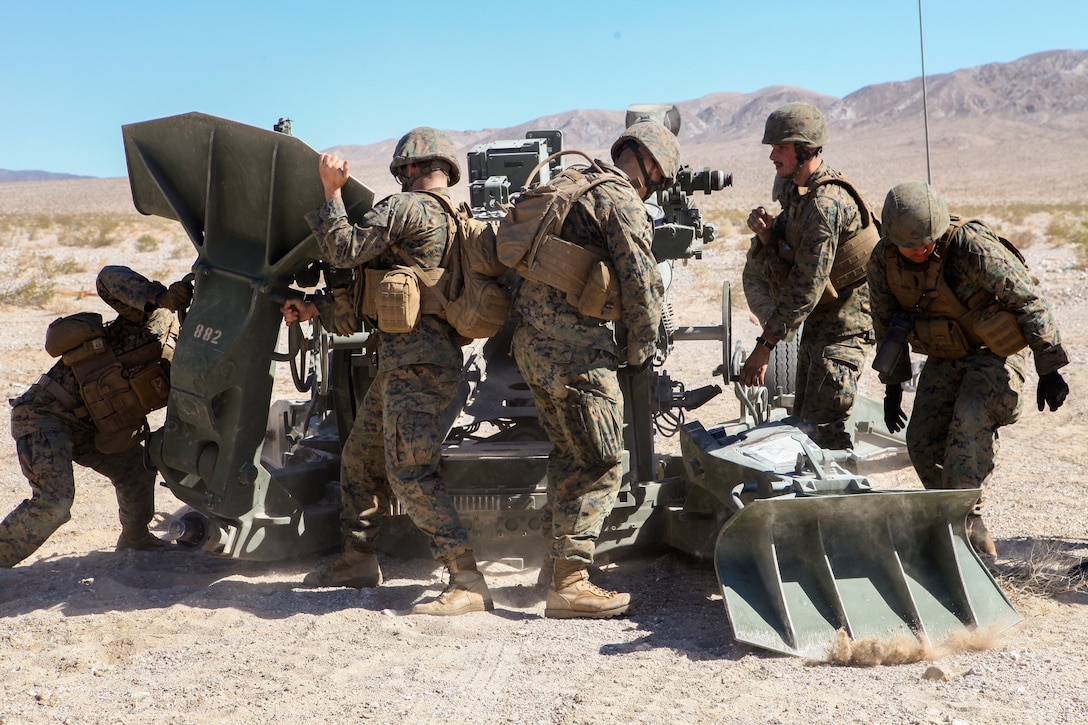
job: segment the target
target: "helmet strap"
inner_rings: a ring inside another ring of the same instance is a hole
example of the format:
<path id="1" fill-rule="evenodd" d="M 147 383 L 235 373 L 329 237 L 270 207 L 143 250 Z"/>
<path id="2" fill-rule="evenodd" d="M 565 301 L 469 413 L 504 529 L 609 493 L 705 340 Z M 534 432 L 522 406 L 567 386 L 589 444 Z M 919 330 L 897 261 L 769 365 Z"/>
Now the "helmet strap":
<path id="1" fill-rule="evenodd" d="M 417 172 L 410 176 L 400 172 L 408 167 L 408 163 L 398 168 L 397 173 L 394 175 L 397 180 L 401 182 L 401 191 L 404 192 L 410 191 L 412 186 L 421 178 L 427 176 L 435 171 L 440 171 L 446 175 L 447 181 L 447 185 L 450 175 L 444 163 L 437 161 L 432 161 L 421 164 L 416 162 Z"/>
<path id="2" fill-rule="evenodd" d="M 663 188 L 665 184 L 652 181 L 652 177 L 647 169 L 640 144 L 632 142 L 629 145 L 633 150 L 643 178 L 643 182 L 642 186 L 646 193 L 646 198 Z"/>
<path id="3" fill-rule="evenodd" d="M 810 159 L 818 155 L 822 149 L 822 147 L 817 147 L 811 148 L 798 143 L 794 143 L 795 154 L 799 171 L 801 166 Z"/>

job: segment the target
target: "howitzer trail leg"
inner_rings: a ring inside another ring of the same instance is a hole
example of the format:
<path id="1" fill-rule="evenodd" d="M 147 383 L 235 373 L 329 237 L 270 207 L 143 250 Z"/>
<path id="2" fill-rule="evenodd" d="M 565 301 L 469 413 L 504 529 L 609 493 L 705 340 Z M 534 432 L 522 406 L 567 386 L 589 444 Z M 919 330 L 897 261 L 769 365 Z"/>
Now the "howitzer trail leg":
<path id="1" fill-rule="evenodd" d="M 445 616 L 454 616 L 473 612 L 494 610 L 494 605 L 484 577 L 478 570 L 473 554 L 468 551 L 458 556 L 446 558 L 445 562 L 450 575 L 449 583 L 443 592 L 433 601 L 417 604 L 412 608 L 411 613 Z"/>
<path id="2" fill-rule="evenodd" d="M 547 595 L 545 616 L 549 618 L 607 618 L 626 614 L 631 608 L 630 594 L 604 590 L 589 581 L 587 566 L 584 562 L 556 559 L 554 569 L 554 578 Z"/>

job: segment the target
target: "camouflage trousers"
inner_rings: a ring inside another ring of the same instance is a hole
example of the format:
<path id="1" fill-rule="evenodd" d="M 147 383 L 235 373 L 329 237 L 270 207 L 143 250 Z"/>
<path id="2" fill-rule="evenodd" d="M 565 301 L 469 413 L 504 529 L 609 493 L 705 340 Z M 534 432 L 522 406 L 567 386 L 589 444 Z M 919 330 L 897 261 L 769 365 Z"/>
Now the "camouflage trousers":
<path id="1" fill-rule="evenodd" d="M 460 369 L 428 364 L 413 364 L 378 373 L 365 396 L 342 452 L 341 473 L 342 504 L 341 527 L 344 536 L 363 543 L 374 543 L 390 508 L 391 496 L 395 497 L 415 525 L 430 538 L 432 553 L 438 561 L 469 552 L 468 537 L 439 471 L 442 438 L 441 415 L 454 397 L 460 382 Z"/>
<path id="2" fill-rule="evenodd" d="M 612 354 L 596 349 L 556 341 L 527 323 L 522 323 L 514 333 L 512 351 L 522 374 L 531 389 L 541 424 L 553 445 L 547 464 L 547 506 L 542 519 L 543 532 L 548 539 L 548 554 L 554 558 L 592 563 L 595 544 L 605 521 L 615 505 L 622 475 L 623 427 L 622 398 L 615 370 L 616 362 Z"/>
<path id="3" fill-rule="evenodd" d="M 870 345 L 867 334 L 829 341 L 804 334 L 798 346 L 798 367 L 793 414 L 803 421 L 803 429 L 816 444 L 829 449 L 851 448 L 852 442 L 845 428 L 857 396 L 858 383 Z"/>
<path id="4" fill-rule="evenodd" d="M 31 497 L 20 503 L 0 524 L 0 567 L 11 567 L 32 554 L 62 525 L 69 520 L 75 494 L 73 462 L 90 468 L 110 479 L 115 490 L 123 530 L 144 531 L 154 516 L 155 471 L 143 467 L 143 448 L 139 446 L 121 453 L 104 454 L 95 449 L 93 429 L 77 430 L 65 420 L 46 413 L 32 411 L 28 406 L 18 405 L 12 409 L 11 427 L 21 468 L 31 487 Z"/>
<path id="5" fill-rule="evenodd" d="M 998 447 L 997 428 L 1016 422 L 1022 409 L 1022 391 L 1026 358 L 1022 352 L 1006 359 L 984 351 L 956 360 L 929 357 L 921 371 L 912 414 L 906 430 L 906 442 L 912 463 L 924 487 L 928 489 L 982 488 L 991 476 Z"/>

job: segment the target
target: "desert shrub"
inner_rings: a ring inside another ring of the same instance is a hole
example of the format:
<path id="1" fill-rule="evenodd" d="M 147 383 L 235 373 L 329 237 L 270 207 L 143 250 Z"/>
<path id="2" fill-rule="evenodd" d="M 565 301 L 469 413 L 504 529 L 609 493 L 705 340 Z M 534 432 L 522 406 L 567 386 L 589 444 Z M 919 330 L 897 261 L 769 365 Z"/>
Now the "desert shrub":
<path id="1" fill-rule="evenodd" d="M 140 235 L 135 242 L 136 249 L 140 252 L 151 252 L 157 250 L 159 245 L 158 239 L 151 235 L 146 233 Z"/>
<path id="2" fill-rule="evenodd" d="M 1052 244 L 1068 244 L 1074 248 L 1080 268 L 1088 268 L 1088 214 L 1077 215 L 1068 214 L 1054 216 L 1049 223 L 1045 231 L 1045 236 Z"/>
<path id="3" fill-rule="evenodd" d="M 1068 542 L 1044 539 L 1035 543 L 1027 557 L 999 565 L 991 565 L 992 572 L 1003 588 L 1016 596 L 1036 596 L 1051 597 L 1076 591 L 1085 591 L 1088 586 L 1088 570 L 1083 559 L 1079 558 Z"/>
<path id="4" fill-rule="evenodd" d="M 42 256 L 35 256 L 35 266 L 41 270 L 41 275 L 53 278 L 60 276 L 68 275 L 86 271 L 86 265 L 82 264 L 71 258 L 57 260 L 51 255 L 46 255 Z"/>
<path id="5" fill-rule="evenodd" d="M 24 307 L 43 307 L 53 299 L 56 293 L 57 280 L 61 277 L 86 271 L 86 265 L 71 258 L 57 259 L 51 255 L 34 254 L 15 257 L 10 256 L 0 259 L 0 304 Z"/>
<path id="6" fill-rule="evenodd" d="M 1068 240 L 1075 248 L 1080 268 L 1088 268 L 1088 219 L 1082 218 L 1073 226 L 1068 235 Z"/>
<path id="7" fill-rule="evenodd" d="M 176 243 L 170 254 L 171 259 L 184 259 L 193 258 L 196 256 L 196 252 L 187 237 Z"/>
<path id="8" fill-rule="evenodd" d="M 120 219 L 114 215 L 97 215 L 80 219 L 73 217 L 70 220 L 57 216 L 58 236 L 59 241 L 62 245 L 69 246 L 98 248 L 113 245 L 119 241 L 115 234 L 120 224 Z"/>

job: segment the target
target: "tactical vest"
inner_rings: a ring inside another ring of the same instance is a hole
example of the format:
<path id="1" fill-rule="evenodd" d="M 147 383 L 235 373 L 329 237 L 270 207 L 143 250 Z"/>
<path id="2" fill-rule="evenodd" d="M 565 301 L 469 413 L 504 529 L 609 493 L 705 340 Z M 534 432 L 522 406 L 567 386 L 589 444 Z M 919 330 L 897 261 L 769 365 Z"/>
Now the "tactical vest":
<path id="1" fill-rule="evenodd" d="M 403 333 L 414 329 L 420 314 L 433 314 L 448 321 L 462 337 L 483 338 L 494 336 L 505 324 L 511 304 L 510 291 L 497 279 L 508 270 L 498 259 L 495 230 L 489 223 L 473 218 L 467 208 L 455 209 L 447 197 L 439 193 L 423 190 L 440 203 L 447 215 L 448 227 L 452 231 L 439 268 L 424 269 L 397 244 L 390 247 L 406 263 L 387 270 L 366 268 L 361 290 L 357 278 L 356 299 L 362 301 L 356 307 L 364 316 L 377 320 L 379 329 L 386 332 Z"/>
<path id="2" fill-rule="evenodd" d="M 117 453 L 129 449 L 139 442 L 146 428 L 146 414 L 167 405 L 169 393 L 169 367 L 177 335 L 176 319 L 164 340 L 152 340 L 130 351 L 118 355 L 110 346 L 105 327 L 98 313 L 79 313 L 55 320 L 47 330 L 45 348 L 54 357 L 59 356 L 72 371 L 79 387 L 83 407 L 72 411 L 77 415 L 88 415 L 96 428 L 95 446 L 102 453 Z"/>
<path id="3" fill-rule="evenodd" d="M 449 294 L 451 278 L 459 274 L 459 261 L 455 253 L 456 224 L 450 219 L 446 249 L 438 267 L 424 270 L 396 244 L 390 248 L 405 260 L 406 265 L 396 265 L 392 268 L 378 268 L 368 264 L 355 275 L 353 298 L 356 314 L 369 320 L 384 332 L 403 333 L 414 329 L 420 315 L 429 314 L 444 316 L 444 308 L 440 301 L 441 297 Z M 457 264 L 458 268 L 449 273 L 451 264 Z M 419 286 L 421 279 L 425 283 L 422 291 Z"/>
<path id="4" fill-rule="evenodd" d="M 832 184 L 840 186 L 848 191 L 857 205 L 862 226 L 853 233 L 838 240 L 835 258 L 820 304 L 824 304 L 838 297 L 838 290 L 844 289 L 864 280 L 869 257 L 880 238 L 879 223 L 869 206 L 848 178 L 832 169 L 830 174 L 825 175 L 808 187 L 798 187 L 799 193 L 803 196 L 813 193 L 816 188 Z M 787 222 L 785 244 L 778 244 L 778 256 L 787 263 L 785 272 L 792 267 L 797 249 L 802 242 L 798 229 Z M 800 213 L 804 205 L 799 205 L 796 213 Z M 780 285 L 785 280 L 778 280 Z"/>
<path id="5" fill-rule="evenodd" d="M 975 219 L 963 219 L 953 216 L 949 228 L 925 263 L 919 264 L 910 263 L 893 244 L 886 244 L 884 250 L 887 279 L 890 290 L 903 309 L 916 315 L 913 328 L 908 336 L 912 349 L 921 354 L 942 358 L 955 359 L 961 358 L 985 346 L 1001 357 L 1006 357 L 1026 347 L 1028 343 L 1013 314 L 1003 309 L 992 293 L 980 289 L 964 303 L 959 300 L 945 280 L 943 272 L 952 238 L 965 225 L 972 222 L 983 223 Z M 1010 242 L 998 237 L 1023 263 L 1023 257 Z"/>
<path id="6" fill-rule="evenodd" d="M 466 205 L 456 211 L 446 196 L 426 191 L 441 203 L 456 231 L 450 250 L 451 273 L 446 287 L 431 283 L 423 271 L 409 259 L 410 265 L 426 286 L 426 293 L 437 299 L 441 309 L 440 313 L 462 336 L 470 338 L 486 338 L 497 334 L 505 324 L 511 305 L 510 290 L 497 279 L 508 270 L 498 257 L 496 233 L 490 223 L 473 218 Z"/>
<path id="7" fill-rule="evenodd" d="M 523 278 L 550 286 L 566 294 L 568 302 L 584 315 L 607 320 L 618 320 L 621 315 L 619 283 L 607 249 L 591 246 L 585 246 L 562 239 L 559 235 L 565 220 L 579 198 L 592 189 L 609 181 L 631 186 L 623 177 L 606 172 L 586 155 L 576 151 L 561 151 L 546 158 L 529 175 L 530 180 L 543 165 L 564 154 L 579 154 L 591 162 L 590 168 L 567 168 L 546 183 L 535 185 L 523 191 L 501 222 L 497 234 L 497 252 L 502 263 L 518 272 Z"/>

